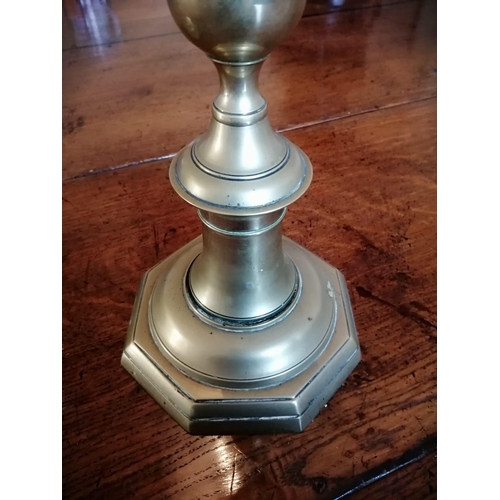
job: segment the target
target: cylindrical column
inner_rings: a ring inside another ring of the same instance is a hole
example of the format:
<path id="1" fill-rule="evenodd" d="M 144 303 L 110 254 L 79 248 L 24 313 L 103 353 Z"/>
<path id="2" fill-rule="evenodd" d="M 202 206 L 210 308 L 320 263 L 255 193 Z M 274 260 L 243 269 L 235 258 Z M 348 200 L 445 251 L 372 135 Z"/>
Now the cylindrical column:
<path id="1" fill-rule="evenodd" d="M 263 215 L 247 217 L 223 216 L 200 210 L 199 214 L 203 224 L 203 251 L 194 261 L 187 274 L 187 286 L 197 304 L 209 314 L 224 319 L 254 322 L 276 314 L 287 305 L 297 291 L 298 277 L 294 264 L 283 251 L 281 224 L 285 209 Z"/>

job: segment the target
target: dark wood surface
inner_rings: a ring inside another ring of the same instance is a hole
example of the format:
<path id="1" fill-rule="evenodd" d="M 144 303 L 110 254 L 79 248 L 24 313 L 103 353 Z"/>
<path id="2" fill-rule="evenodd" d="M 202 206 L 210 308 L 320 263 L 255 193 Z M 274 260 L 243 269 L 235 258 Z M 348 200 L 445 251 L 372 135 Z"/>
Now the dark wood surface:
<path id="1" fill-rule="evenodd" d="M 348 496 L 349 500 L 370 500 L 374 498 L 382 498 L 386 500 L 417 500 L 426 499 L 428 500 L 437 498 L 436 484 L 437 470 L 437 455 L 431 453 L 425 456 L 415 459 L 412 457 L 408 463 L 386 476 L 387 469 L 381 470 L 381 478 L 375 478 L 374 482 L 355 490 Z"/>
<path id="2" fill-rule="evenodd" d="M 141 39 L 124 43 L 72 50 L 63 52 L 63 176 L 67 179 L 108 169 L 114 169 L 173 155 L 184 145 L 206 130 L 210 115 L 210 105 L 218 89 L 218 79 L 212 64 L 202 52 L 187 42 L 179 32 L 170 36 Z M 263 68 L 260 81 L 263 94 L 270 104 L 269 113 L 271 124 L 279 130 L 286 130 L 426 98 L 436 94 L 435 6 L 431 3 L 408 2 L 380 7 L 366 8 L 304 18 L 286 41 L 273 52 Z"/>
<path id="3" fill-rule="evenodd" d="M 95 47 L 145 38 L 164 36 L 180 32 L 166 6 L 167 0 L 117 0 L 81 2 L 76 0 L 63 0 L 62 19 L 63 38 L 62 43 L 63 50 L 87 47 Z M 341 1 L 308 0 L 304 13 L 304 17 L 334 12 L 407 2 L 412 0 L 353 0 Z"/>
<path id="4" fill-rule="evenodd" d="M 171 498 L 314 499 L 333 498 L 374 499 L 435 498 L 436 482 L 436 31 L 434 2 L 409 2 L 380 6 L 378 2 L 346 2 L 339 12 L 330 12 L 330 3 L 315 1 L 288 41 L 271 56 L 262 86 L 270 107 L 272 123 L 309 155 L 314 167 L 314 181 L 305 196 L 289 208 L 284 224 L 286 234 L 340 269 L 347 278 L 364 359 L 335 396 L 304 433 L 298 435 L 197 437 L 185 433 L 120 367 L 120 357 L 138 281 L 147 269 L 198 235 L 201 227 L 194 210 L 176 197 L 166 178 L 169 159 L 151 159 L 171 155 L 208 125 L 210 102 L 217 89 L 216 71 L 179 35 L 165 36 L 170 28 L 168 8 L 152 0 L 109 2 L 127 38 L 95 47 L 64 50 L 63 308 L 63 493 L 65 498 Z M 68 24 L 62 46 L 72 46 Z M 73 2 L 64 2 L 66 14 Z"/>

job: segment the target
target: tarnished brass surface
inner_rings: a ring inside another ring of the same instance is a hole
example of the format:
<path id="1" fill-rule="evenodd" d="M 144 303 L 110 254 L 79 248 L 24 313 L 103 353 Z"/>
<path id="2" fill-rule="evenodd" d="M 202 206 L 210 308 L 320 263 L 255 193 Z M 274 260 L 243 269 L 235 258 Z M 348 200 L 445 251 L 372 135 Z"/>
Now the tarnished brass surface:
<path id="1" fill-rule="evenodd" d="M 134 310 L 122 364 L 185 429 L 193 433 L 216 434 L 301 431 L 310 422 L 360 360 L 360 351 L 345 282 L 340 272 L 282 235 L 281 223 L 288 206 L 304 194 L 312 179 L 312 166 L 306 155 L 295 145 L 272 130 L 267 117 L 267 104 L 258 89 L 258 75 L 264 59 L 297 23 L 305 4 L 304 0 L 263 2 L 168 0 L 173 16 L 184 34 L 213 60 L 220 76 L 220 92 L 212 104 L 212 120 L 208 131 L 183 148 L 170 163 L 170 182 L 181 198 L 198 208 L 204 234 L 149 271 L 142 282 Z"/>

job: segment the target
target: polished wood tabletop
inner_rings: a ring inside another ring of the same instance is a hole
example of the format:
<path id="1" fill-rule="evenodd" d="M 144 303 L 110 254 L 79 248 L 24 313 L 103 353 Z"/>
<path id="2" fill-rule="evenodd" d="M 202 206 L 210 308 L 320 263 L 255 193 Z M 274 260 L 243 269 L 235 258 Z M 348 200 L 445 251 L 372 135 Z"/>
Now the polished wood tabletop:
<path id="1" fill-rule="evenodd" d="M 264 436 L 192 436 L 185 432 L 119 365 L 137 286 L 144 272 L 198 235 L 202 228 L 195 211 L 175 194 L 166 177 L 172 155 L 208 127 L 211 103 L 219 85 L 214 65 L 179 33 L 164 0 L 63 0 L 63 430 L 63 497 L 71 499 L 220 499 L 423 499 L 436 498 L 436 2 L 431 0 L 309 0 L 302 20 L 286 41 L 271 54 L 261 73 L 261 89 L 268 102 L 271 125 L 304 150 L 313 163 L 314 177 L 309 191 L 289 209 L 284 222 L 284 233 L 342 271 L 347 280 L 362 350 L 362 362 L 304 433 Z"/>

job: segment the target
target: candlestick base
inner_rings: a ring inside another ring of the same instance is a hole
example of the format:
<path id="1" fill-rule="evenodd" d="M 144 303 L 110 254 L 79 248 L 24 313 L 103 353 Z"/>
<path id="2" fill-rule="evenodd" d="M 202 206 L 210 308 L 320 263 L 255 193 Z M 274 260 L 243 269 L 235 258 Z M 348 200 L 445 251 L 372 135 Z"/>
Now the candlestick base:
<path id="1" fill-rule="evenodd" d="M 243 326 L 218 324 L 198 315 L 185 298 L 185 276 L 189 266 L 202 249 L 202 239 L 199 237 L 148 271 L 141 281 L 134 306 L 121 364 L 179 424 L 192 434 L 235 434 L 300 432 L 310 423 L 341 385 L 360 360 L 359 344 L 345 281 L 339 271 L 288 238 L 283 238 L 283 251 L 293 260 L 300 278 L 300 289 L 295 303 L 275 318 L 261 325 Z"/>

